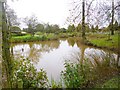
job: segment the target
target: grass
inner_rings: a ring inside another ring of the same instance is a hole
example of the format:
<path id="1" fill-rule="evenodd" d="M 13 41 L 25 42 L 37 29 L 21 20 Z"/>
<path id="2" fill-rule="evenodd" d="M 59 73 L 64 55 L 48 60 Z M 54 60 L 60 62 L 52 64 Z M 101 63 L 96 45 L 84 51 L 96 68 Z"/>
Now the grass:
<path id="1" fill-rule="evenodd" d="M 118 76 L 115 77 L 111 78 L 111 79 L 106 81 L 106 82 L 101 85 L 96 86 L 98 89 L 98 87 L 101 88 L 119 88 L 120 86 L 119 82 L 120 84 L 120 77 Z"/>
<path id="2" fill-rule="evenodd" d="M 12 42 L 27 42 L 40 41 L 49 40 L 53 40 L 57 39 L 57 37 L 52 35 L 53 34 L 49 34 L 37 35 L 32 36 L 28 34 L 27 35 L 21 36 L 12 36 L 11 41 Z"/>
<path id="3" fill-rule="evenodd" d="M 33 36 L 32 36 L 29 34 L 28 34 L 21 36 L 12 35 L 12 37 L 10 41 L 11 42 L 28 42 L 39 41 L 52 40 L 56 40 L 60 38 L 63 38 L 72 37 L 76 35 L 79 36 L 79 33 L 75 34 L 77 33 L 61 33 L 57 34 L 51 33 L 41 33 L 39 32 L 37 33 Z"/>
<path id="4" fill-rule="evenodd" d="M 118 48 L 118 34 L 112 35 L 111 35 L 109 39 L 109 36 L 106 34 L 92 34 L 87 36 L 88 41 L 90 41 L 93 45 L 97 45 L 96 46 L 110 49 L 114 49 L 117 50 Z"/>

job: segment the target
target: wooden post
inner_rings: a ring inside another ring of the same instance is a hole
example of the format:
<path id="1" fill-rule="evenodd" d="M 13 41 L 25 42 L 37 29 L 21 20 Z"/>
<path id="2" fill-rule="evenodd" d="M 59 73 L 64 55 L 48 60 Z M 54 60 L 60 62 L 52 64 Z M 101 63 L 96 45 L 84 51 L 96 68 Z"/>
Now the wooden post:
<path id="1" fill-rule="evenodd" d="M 1 48 L 1 53 L 2 51 L 1 55 L 2 67 L 2 82 L 3 80 L 2 84 L 2 88 L 11 88 L 11 81 L 10 76 L 11 78 L 10 74 L 11 76 L 11 62 L 10 51 L 9 36 L 9 31 L 7 21 L 5 9 L 5 5 L 6 1 L 4 0 L 0 0 L 0 3 L 1 7 L 0 5 L 1 9 L 1 27 L 2 27 L 0 32 L 1 38 L 0 37 L 2 47 Z"/>
<path id="2" fill-rule="evenodd" d="M 2 89 L 2 2 L 0 0 L 0 90 Z"/>

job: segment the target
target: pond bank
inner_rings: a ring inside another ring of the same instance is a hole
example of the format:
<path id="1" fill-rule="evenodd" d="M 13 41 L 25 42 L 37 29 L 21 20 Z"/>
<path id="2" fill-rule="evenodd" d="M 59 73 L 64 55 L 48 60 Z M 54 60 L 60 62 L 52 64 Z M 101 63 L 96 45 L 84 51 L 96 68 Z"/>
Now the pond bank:
<path id="1" fill-rule="evenodd" d="M 120 48 L 119 44 L 120 46 L 119 42 L 120 44 L 119 40 L 120 38 L 118 33 L 114 35 L 113 35 L 109 37 L 109 36 L 106 35 L 108 34 L 92 34 L 87 36 L 87 40 L 85 42 L 86 45 L 92 46 L 102 49 L 106 49 L 114 52 L 118 54 L 120 53 Z M 120 81 L 120 77 L 115 75 L 115 76 L 112 77 L 106 80 L 104 80 L 106 81 L 100 84 L 96 84 L 98 85 L 94 88 L 116 88 L 120 87 L 119 85 Z"/>
<path id="2" fill-rule="evenodd" d="M 120 83 L 119 85 L 120 81 L 120 76 L 115 76 L 107 80 L 103 83 L 96 86 L 95 88 L 116 88 L 116 89 L 120 87 Z"/>
<path id="3" fill-rule="evenodd" d="M 57 39 L 62 38 L 75 37 L 80 36 L 80 33 L 75 34 L 77 33 L 61 33 L 57 34 L 51 33 L 41 33 L 43 34 L 31 36 L 30 34 L 25 35 L 21 36 L 12 36 L 10 42 L 15 43 L 28 42 L 40 41 L 44 41 L 55 40 L 59 40 Z"/>
<path id="4" fill-rule="evenodd" d="M 85 41 L 85 44 L 89 46 L 92 46 L 97 48 L 110 50 L 116 53 L 118 53 L 118 51 L 120 47 L 117 46 L 119 46 L 118 43 L 118 37 L 119 35 L 117 34 L 110 36 L 110 39 L 108 35 L 107 37 L 107 34 L 100 34 L 94 33 L 92 34 L 88 34 L 86 38 L 87 38 L 87 41 Z M 81 36 L 80 33 L 79 33 L 73 32 L 75 33 L 61 33 L 57 34 L 51 33 L 47 34 L 49 33 L 45 33 L 38 35 L 32 36 L 28 34 L 23 36 L 12 36 L 11 40 L 9 41 L 12 43 L 18 43 L 27 42 L 42 41 L 59 40 L 57 39 L 61 38 L 76 37 Z"/>
<path id="5" fill-rule="evenodd" d="M 92 46 L 103 49 L 107 49 L 115 52 L 116 53 L 118 53 L 119 48 L 120 48 L 118 44 L 118 36 L 120 35 L 117 34 L 110 36 L 110 39 L 107 35 L 106 37 L 106 34 L 92 34 L 87 36 L 87 41 L 84 43 L 87 45 Z"/>

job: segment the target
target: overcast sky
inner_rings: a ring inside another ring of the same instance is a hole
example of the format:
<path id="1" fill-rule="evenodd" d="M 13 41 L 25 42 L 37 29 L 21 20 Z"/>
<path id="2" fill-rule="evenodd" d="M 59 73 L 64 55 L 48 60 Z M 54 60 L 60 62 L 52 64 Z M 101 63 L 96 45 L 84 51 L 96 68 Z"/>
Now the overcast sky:
<path id="1" fill-rule="evenodd" d="M 14 2 L 10 2 L 13 0 L 7 0 L 8 5 L 15 10 L 15 11 L 19 18 L 23 18 L 27 16 L 31 16 L 33 14 L 37 16 L 40 22 L 41 21 L 45 23 L 48 23 L 49 21 L 49 24 L 57 24 L 61 27 L 66 27 L 66 25 L 64 25 L 68 16 L 69 16 L 70 2 L 69 4 L 70 0 L 14 0 Z"/>

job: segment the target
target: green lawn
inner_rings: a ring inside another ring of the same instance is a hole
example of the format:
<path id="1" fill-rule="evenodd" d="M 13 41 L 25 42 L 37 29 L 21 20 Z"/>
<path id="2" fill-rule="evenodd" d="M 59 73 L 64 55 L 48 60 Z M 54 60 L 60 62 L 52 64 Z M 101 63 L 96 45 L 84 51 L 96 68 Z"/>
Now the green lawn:
<path id="1" fill-rule="evenodd" d="M 87 40 L 91 42 L 93 44 L 99 46 L 97 47 L 111 48 L 116 49 L 117 51 L 118 47 L 118 34 L 117 34 L 110 36 L 110 39 L 109 36 L 106 34 L 92 34 L 87 36 Z"/>

